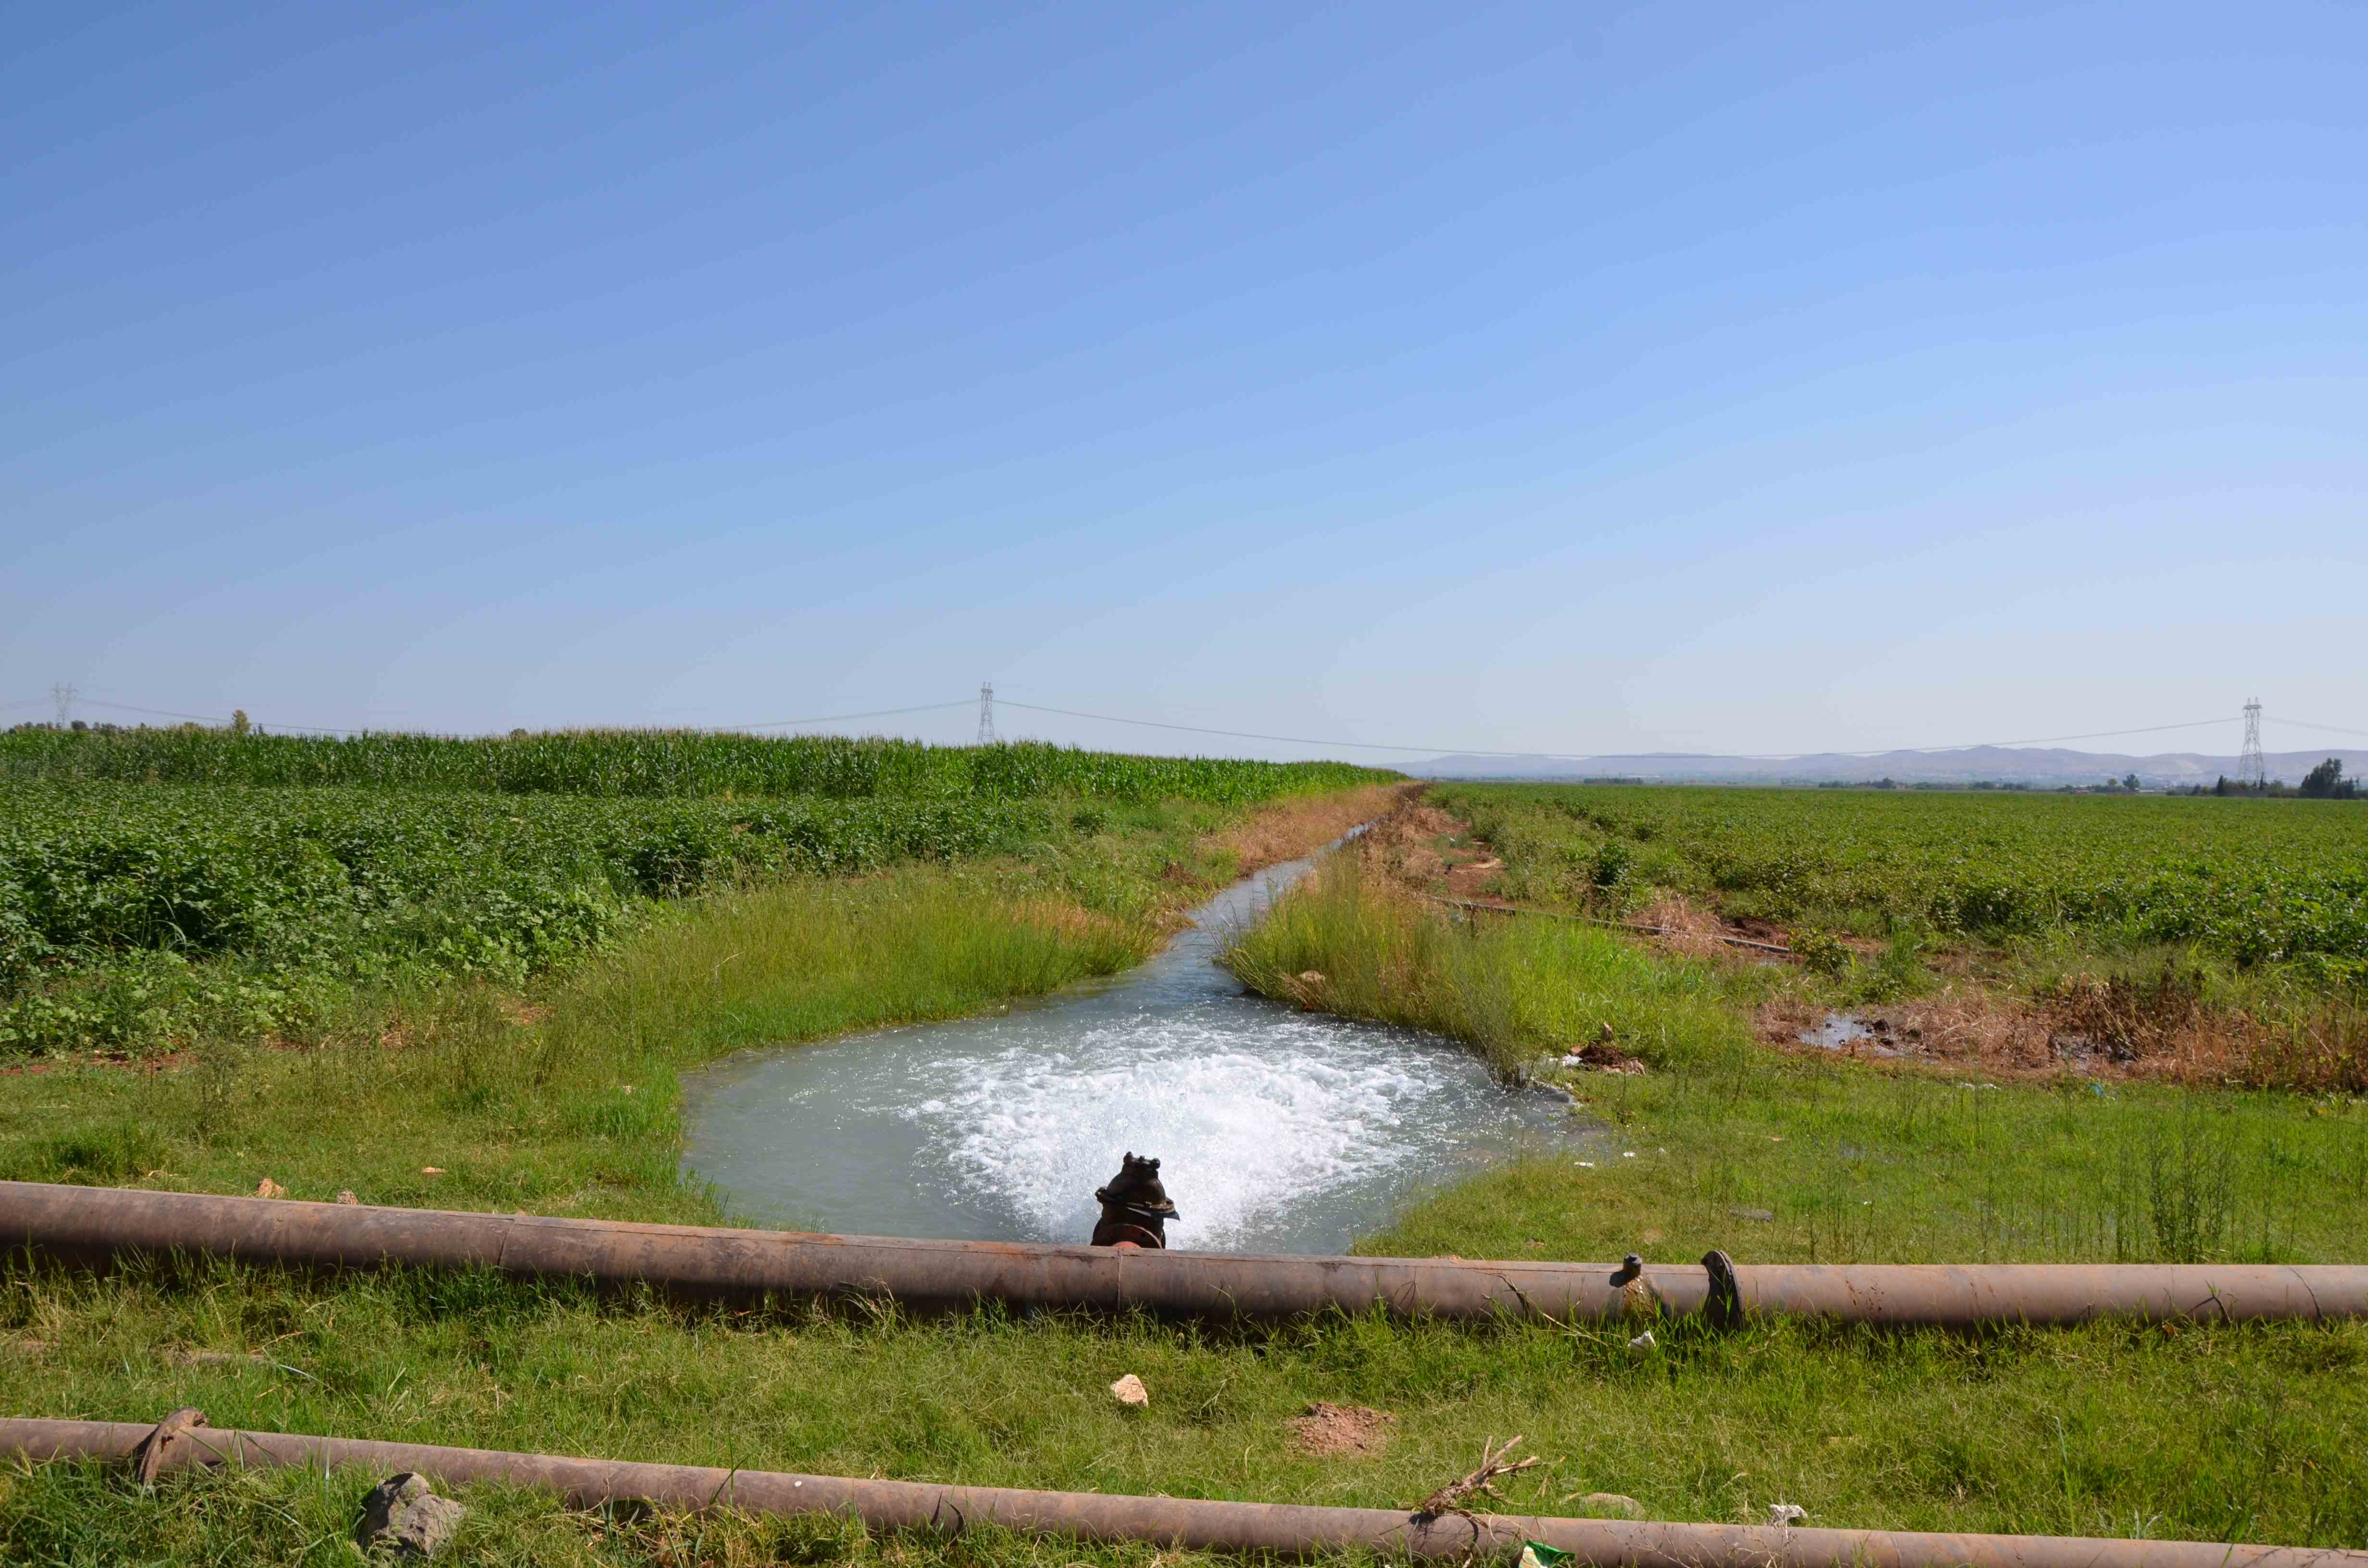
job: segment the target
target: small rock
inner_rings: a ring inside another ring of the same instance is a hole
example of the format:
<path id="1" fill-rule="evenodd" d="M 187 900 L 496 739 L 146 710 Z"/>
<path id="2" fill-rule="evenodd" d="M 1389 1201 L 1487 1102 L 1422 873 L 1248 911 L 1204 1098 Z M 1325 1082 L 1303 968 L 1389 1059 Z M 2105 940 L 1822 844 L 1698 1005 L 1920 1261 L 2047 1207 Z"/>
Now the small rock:
<path id="1" fill-rule="evenodd" d="M 412 1472 L 402 1472 L 381 1483 L 367 1495 L 356 1539 L 366 1556 L 382 1548 L 401 1561 L 424 1561 L 433 1558 L 449 1541 L 465 1516 L 466 1509 L 458 1501 L 435 1494 L 425 1478 Z"/>
<path id="2" fill-rule="evenodd" d="M 260 1198 L 270 1199 L 285 1198 L 287 1189 L 267 1176 L 258 1183 L 255 1195 Z"/>
<path id="3" fill-rule="evenodd" d="M 1604 1492 L 1590 1493 L 1580 1500 L 1584 1508 L 1594 1514 L 1609 1514 L 1634 1519 L 1645 1518 L 1645 1509 L 1637 1500 L 1625 1494 Z"/>
<path id="4" fill-rule="evenodd" d="M 1769 1505 L 1769 1522 L 1771 1527 L 1788 1528 L 1793 1524 L 1806 1517 L 1806 1510 L 1802 1506 L 1788 1503 L 1779 1502 Z"/>
<path id="5" fill-rule="evenodd" d="M 1150 1402 L 1147 1390 L 1137 1375 L 1129 1373 L 1109 1386 L 1110 1391 L 1121 1404 L 1133 1408 L 1145 1408 Z"/>
<path id="6" fill-rule="evenodd" d="M 336 1197 L 335 1201 L 339 1205 L 359 1206 L 359 1202 L 358 1196 L 350 1189 L 340 1189 Z"/>
<path id="7" fill-rule="evenodd" d="M 421 1175 L 426 1176 L 440 1176 L 447 1173 L 444 1168 L 429 1165 L 421 1167 Z"/>

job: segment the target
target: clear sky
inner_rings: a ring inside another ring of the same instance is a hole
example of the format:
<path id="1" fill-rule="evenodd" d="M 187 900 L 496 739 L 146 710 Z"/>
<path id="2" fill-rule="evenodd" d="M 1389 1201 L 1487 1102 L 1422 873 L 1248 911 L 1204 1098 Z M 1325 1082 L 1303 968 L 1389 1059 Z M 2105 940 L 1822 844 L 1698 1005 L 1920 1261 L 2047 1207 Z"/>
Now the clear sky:
<path id="1" fill-rule="evenodd" d="M 1038 6 L 42 6 L 17 0 L 0 25 L 0 702 L 38 699 L 60 680 L 119 705 L 294 724 L 458 729 L 586 723 L 726 724 L 962 699 L 985 677 L 1025 702 L 1226 728 L 1478 748 L 1788 751 L 2019 739 L 2233 715 L 2238 704 L 2368 730 L 2368 7 L 2358 4 Z M 1004 710 L 1006 734 L 1280 756 L 1301 752 Z M 957 710 L 853 725 L 956 740 L 974 721 Z M 2140 748 L 2236 749 L 2226 729 L 2138 738 Z M 2271 749 L 2346 742 L 2271 723 Z"/>

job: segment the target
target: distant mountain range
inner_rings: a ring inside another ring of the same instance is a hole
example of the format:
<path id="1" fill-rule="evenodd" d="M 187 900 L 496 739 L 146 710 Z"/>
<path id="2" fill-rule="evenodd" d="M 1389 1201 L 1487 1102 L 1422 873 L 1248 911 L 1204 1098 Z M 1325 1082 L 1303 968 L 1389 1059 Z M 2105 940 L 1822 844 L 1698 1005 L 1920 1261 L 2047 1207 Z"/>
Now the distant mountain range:
<path id="1" fill-rule="evenodd" d="M 1614 778 L 1670 781 L 1758 783 L 1872 782 L 1887 778 L 1902 783 L 2019 783 L 2049 788 L 2118 780 L 2134 772 L 2146 788 L 2184 787 L 2237 774 L 2236 757 L 2180 753 L 2138 756 L 2059 749 L 1984 746 L 1940 752 L 1896 751 L 1872 756 L 1816 754 L 1778 758 L 1751 758 L 1693 754 L 1608 755 L 1574 759 L 1534 756 L 1449 756 L 1400 767 L 1418 778 L 1543 780 Z M 2328 756 L 2340 758 L 2347 778 L 2368 776 L 2368 752 L 2321 749 L 2268 754 L 2267 776 L 2294 784 Z"/>

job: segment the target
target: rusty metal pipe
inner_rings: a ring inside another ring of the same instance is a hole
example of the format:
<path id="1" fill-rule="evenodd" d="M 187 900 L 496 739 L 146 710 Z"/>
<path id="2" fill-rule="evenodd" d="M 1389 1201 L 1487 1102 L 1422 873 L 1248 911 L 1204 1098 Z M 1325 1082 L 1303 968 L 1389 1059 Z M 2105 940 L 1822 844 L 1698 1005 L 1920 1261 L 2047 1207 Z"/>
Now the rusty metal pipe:
<path id="1" fill-rule="evenodd" d="M 719 1506 L 754 1513 L 854 1517 L 871 1528 L 959 1530 L 973 1524 L 1091 1541 L 1144 1541 L 1169 1548 L 1318 1556 L 1355 1549 L 1432 1560 L 1508 1554 L 1531 1540 L 1570 1551 L 1591 1568 L 1817 1568 L 1843 1562 L 1874 1568 L 2368 1568 L 2368 1552 L 2260 1545 L 1712 1525 L 1503 1516 L 1421 1516 L 1385 1510 L 989 1488 L 617 1461 L 536 1454 L 199 1427 L 162 1468 L 229 1464 L 417 1472 L 445 1485 L 489 1483 L 545 1487 L 580 1509 L 629 1501 L 687 1511 Z M 142 1423 L 0 1419 L 0 1455 L 41 1462 L 67 1458 L 126 1461 L 153 1428 Z"/>
<path id="2" fill-rule="evenodd" d="M 1609 1264 L 1256 1256 L 828 1235 L 312 1203 L 289 1200 L 0 1182 L 0 1247 L 80 1265 L 105 1266 L 125 1256 L 204 1256 L 302 1269 L 482 1266 L 520 1278 L 580 1278 L 605 1287 L 643 1284 L 676 1296 L 725 1300 L 874 1294 L 925 1311 L 997 1301 L 1020 1309 L 1138 1310 L 1164 1316 L 1287 1318 L 1333 1309 L 1456 1319 L 1610 1320 L 1633 1310 Z M 2325 1320 L 2368 1317 L 2368 1267 L 2354 1266 L 1914 1265 L 1910 1266 L 1743 1266 L 1734 1268 L 1742 1310 L 1915 1326 L 1966 1327 L 2004 1322 L 2064 1326 L 2100 1317 Z M 1642 1272 L 1664 1313 L 1698 1312 L 1711 1295 L 1702 1265 L 1647 1265 Z"/>

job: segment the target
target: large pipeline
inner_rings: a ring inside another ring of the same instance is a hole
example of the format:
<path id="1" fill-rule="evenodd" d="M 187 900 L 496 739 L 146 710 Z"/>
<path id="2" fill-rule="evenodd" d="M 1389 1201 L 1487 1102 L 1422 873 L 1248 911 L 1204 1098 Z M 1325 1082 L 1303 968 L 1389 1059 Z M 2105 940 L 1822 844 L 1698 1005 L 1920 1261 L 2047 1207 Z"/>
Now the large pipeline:
<path id="1" fill-rule="evenodd" d="M 1358 1550 L 1430 1560 L 1508 1555 L 1530 1540 L 1570 1552 L 1589 1568 L 1818 1568 L 1841 1563 L 1888 1568 L 2368 1568 L 2368 1552 L 2260 1545 L 1594 1520 L 1545 1517 L 1421 1515 L 1384 1510 L 988 1488 L 603 1460 L 547 1455 L 212 1428 L 199 1425 L 171 1443 L 154 1473 L 199 1464 L 363 1469 L 381 1475 L 411 1471 L 450 1486 L 484 1482 L 549 1488 L 580 1509 L 629 1501 L 689 1511 L 720 1506 L 755 1514 L 851 1516 L 871 1528 L 956 1530 L 979 1523 L 1024 1533 L 1103 1542 L 1141 1541 L 1169 1548 L 1315 1556 Z M 143 1424 L 0 1419 L 0 1455 L 36 1461 L 69 1459 L 131 1460 L 154 1428 Z"/>
<path id="2" fill-rule="evenodd" d="M 1715 1324 L 1759 1312 L 1819 1316 L 1897 1326 L 2067 1325 L 2100 1318 L 2328 1320 L 2368 1316 L 2368 1267 L 2232 1265 L 1732 1266 L 1715 1253 L 1702 1265 L 1622 1266 L 1558 1262 L 1281 1256 L 900 1239 L 703 1228 L 0 1182 L 0 1247 L 78 1265 L 104 1267 L 129 1256 L 200 1256 L 298 1268 L 488 1267 L 519 1278 L 578 1278 L 609 1288 L 640 1284 L 694 1300 L 881 1295 L 922 1311 L 997 1301 L 1020 1309 L 1086 1309 L 1201 1318 L 1288 1318 L 1333 1309 L 1456 1319 L 1610 1320 L 1646 1309 L 1676 1317 L 1703 1312 Z"/>

